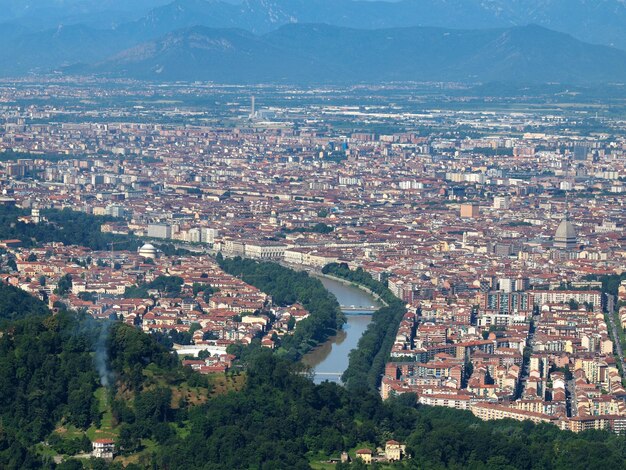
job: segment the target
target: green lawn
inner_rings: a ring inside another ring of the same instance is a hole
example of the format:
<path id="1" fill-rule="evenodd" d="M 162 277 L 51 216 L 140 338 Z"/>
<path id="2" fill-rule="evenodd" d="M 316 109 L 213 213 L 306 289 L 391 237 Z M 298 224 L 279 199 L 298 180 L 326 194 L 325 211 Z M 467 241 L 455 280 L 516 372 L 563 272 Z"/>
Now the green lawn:
<path id="1" fill-rule="evenodd" d="M 148 456 L 157 450 L 158 446 L 156 442 L 150 439 L 141 439 L 141 444 L 142 448 L 140 451 L 130 455 L 122 456 L 124 455 L 119 455 L 115 457 L 114 462 L 123 465 L 121 466 L 126 466 L 131 463 L 138 464 L 142 461 L 144 457 Z"/>
<path id="2" fill-rule="evenodd" d="M 72 425 L 67 425 L 62 428 L 57 429 L 57 433 L 58 431 L 64 438 L 71 439 L 79 438 L 83 436 L 84 432 L 84 431 Z"/>
<path id="3" fill-rule="evenodd" d="M 99 410 L 102 414 L 101 424 L 99 428 L 96 428 L 93 424 L 86 432 L 87 436 L 92 440 L 106 438 L 117 439 L 118 435 L 118 431 L 113 426 L 113 419 L 111 409 L 108 405 L 107 398 L 107 393 L 105 387 L 100 387 L 94 392 L 94 396 L 98 399 L 99 406 Z"/>
<path id="4" fill-rule="evenodd" d="M 315 470 L 331 470 L 335 469 L 336 465 L 337 464 L 333 464 L 324 462 L 317 462 L 313 461 L 315 462 L 310 462 L 311 467 Z"/>
<path id="5" fill-rule="evenodd" d="M 144 448 L 141 452 L 149 452 L 156 451 L 158 446 L 156 442 L 151 439 L 141 439 L 141 443 Z"/>
<path id="6" fill-rule="evenodd" d="M 308 452 L 307 457 L 311 467 L 316 470 L 331 470 L 335 468 L 335 464 L 331 464 L 327 462 L 330 457 L 323 452 L 312 453 L 314 452 Z M 332 455 L 335 457 L 335 454 Z"/>

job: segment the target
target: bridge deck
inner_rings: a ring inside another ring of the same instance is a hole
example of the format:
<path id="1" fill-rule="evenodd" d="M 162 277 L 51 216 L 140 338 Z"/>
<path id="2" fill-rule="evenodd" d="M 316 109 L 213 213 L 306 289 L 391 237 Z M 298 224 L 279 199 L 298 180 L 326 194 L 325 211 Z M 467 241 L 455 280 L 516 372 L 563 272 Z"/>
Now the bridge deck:
<path id="1" fill-rule="evenodd" d="M 372 312 L 377 310 L 378 308 L 374 306 L 359 306 L 349 305 L 351 306 L 340 305 L 341 310 L 346 311 L 357 311 Z"/>

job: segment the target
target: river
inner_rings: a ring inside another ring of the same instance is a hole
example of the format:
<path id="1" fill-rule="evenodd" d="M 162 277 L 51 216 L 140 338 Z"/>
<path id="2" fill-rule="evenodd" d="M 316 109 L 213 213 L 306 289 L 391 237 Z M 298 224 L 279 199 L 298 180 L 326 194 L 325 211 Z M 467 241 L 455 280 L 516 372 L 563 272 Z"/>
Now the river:
<path id="1" fill-rule="evenodd" d="M 341 374 L 347 369 L 350 351 L 356 347 L 360 338 L 371 321 L 371 311 L 350 310 L 344 310 L 347 321 L 339 332 L 327 341 L 303 357 L 303 363 L 313 368 L 314 374 L 313 380 L 316 384 L 326 380 L 340 382 Z M 335 295 L 342 306 L 373 306 L 377 308 L 381 305 L 369 294 L 357 288 L 332 279 L 320 277 L 320 280 L 326 288 Z"/>

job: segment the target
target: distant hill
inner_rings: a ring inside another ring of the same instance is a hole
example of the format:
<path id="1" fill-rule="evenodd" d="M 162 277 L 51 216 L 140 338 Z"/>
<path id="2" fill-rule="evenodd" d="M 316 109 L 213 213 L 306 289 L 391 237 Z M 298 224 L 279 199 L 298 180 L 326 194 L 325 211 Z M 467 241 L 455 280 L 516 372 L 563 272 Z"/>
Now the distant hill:
<path id="1" fill-rule="evenodd" d="M 155 8 L 138 21 L 132 23 L 132 28 L 144 36 L 164 34 L 176 29 L 198 25 L 220 28 L 232 27 L 244 29 L 260 34 L 274 30 L 287 23 L 320 23 L 364 29 L 421 26 L 473 29 L 516 26 L 535 24 L 570 34 L 584 41 L 614 46 L 626 49 L 626 2 L 619 0 L 404 0 L 398 2 L 343 0 L 243 0 L 239 2 L 218 0 L 175 0 L 168 4 Z"/>
<path id="2" fill-rule="evenodd" d="M 33 32 L 20 32 L 8 30 L 0 33 L 0 75 L 20 75 L 32 72 L 46 72 L 56 68 L 82 62 L 87 63 L 100 60 L 104 57 L 128 47 L 133 44 L 126 39 L 121 37 L 111 30 L 94 29 L 83 25 L 57 27 L 53 30 L 49 30 Z"/>
<path id="3" fill-rule="evenodd" d="M 263 81 L 301 83 L 399 81 L 450 81 L 483 82 L 489 81 L 541 83 L 549 82 L 578 83 L 613 82 L 626 80 L 626 52 L 609 47 L 586 44 L 567 35 L 536 26 L 481 30 L 454 30 L 422 27 L 364 30 L 312 24 L 290 24 L 263 35 L 254 35 L 243 30 L 194 27 L 175 32 L 126 50 L 81 71 L 157 80 L 207 80 L 246 83 Z"/>
<path id="4" fill-rule="evenodd" d="M 153 9 L 167 3 L 172 0 L 1 0 L 0 22 L 18 22 L 31 28 L 44 29 L 55 27 L 62 24 L 67 25 L 83 23 L 91 25 L 108 26 L 128 22 L 146 15 Z"/>
<path id="5" fill-rule="evenodd" d="M 520 26 L 536 24 L 558 31 L 568 33 L 583 41 L 614 46 L 626 50 L 626 2 L 622 0 L 411 0 L 389 1 L 340 0 L 66 0 L 2 0 L 0 23 L 11 23 L 26 27 L 32 32 L 52 30 L 60 26 L 78 25 L 114 30 L 121 36 L 141 41 L 151 40 L 178 29 L 199 26 L 218 28 L 240 28 L 259 34 L 267 33 L 289 23 L 322 23 L 359 29 L 390 28 L 416 26 L 473 29 Z M 8 24 L 0 24 L 0 30 L 7 28 Z"/>
<path id="6" fill-rule="evenodd" d="M 622 80 L 623 56 L 610 48 L 593 48 L 592 43 L 626 50 L 626 0 L 411 0 L 389 1 L 341 0 L 110 0 L 4 0 L 0 13 L 0 76 L 13 76 L 62 70 L 77 72 L 128 73 L 132 76 L 158 79 L 191 78 L 246 82 L 257 80 L 270 81 L 334 81 L 407 80 L 520 80 L 580 83 Z"/>

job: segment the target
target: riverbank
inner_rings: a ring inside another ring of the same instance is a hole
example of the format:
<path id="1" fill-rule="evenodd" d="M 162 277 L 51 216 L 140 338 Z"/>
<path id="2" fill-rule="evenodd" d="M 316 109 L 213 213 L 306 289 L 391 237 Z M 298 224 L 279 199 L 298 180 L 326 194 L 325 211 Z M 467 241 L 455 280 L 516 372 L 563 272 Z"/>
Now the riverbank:
<path id="1" fill-rule="evenodd" d="M 298 323 L 292 334 L 283 335 L 278 350 L 292 360 L 296 361 L 316 346 L 325 342 L 338 331 L 345 322 L 345 317 L 335 296 L 330 293 L 323 285 L 321 280 L 310 276 L 305 272 L 298 272 L 275 263 L 269 262 L 259 262 L 254 260 L 241 258 L 217 258 L 221 270 L 241 279 L 245 282 L 270 295 L 276 305 L 288 306 L 298 302 L 309 312 L 309 316 Z M 260 341 L 253 341 L 257 347 L 261 347 Z"/>
<path id="2" fill-rule="evenodd" d="M 306 354 L 324 344 L 332 337 L 336 337 L 346 319 L 339 302 L 344 305 L 356 305 L 369 304 L 370 300 L 351 300 L 343 298 L 338 301 L 336 295 L 330 296 L 330 292 L 323 286 L 323 282 L 331 282 L 345 289 L 351 289 L 383 305 L 374 311 L 364 333 L 360 334 L 355 347 L 350 347 L 348 352 L 348 366 L 339 377 L 342 368 L 333 368 L 332 375 L 338 377 L 348 388 L 376 390 L 378 386 L 400 322 L 405 312 L 405 304 L 390 292 L 386 285 L 374 279 L 362 269 L 352 271 L 342 265 L 328 265 L 332 269 L 337 270 L 339 275 L 330 274 L 327 269 L 322 273 L 305 269 L 301 266 L 297 268 L 274 263 L 240 258 L 222 258 L 218 261 L 223 269 L 231 274 L 240 276 L 243 280 L 272 295 L 279 304 L 293 302 L 293 292 L 303 292 L 292 284 L 297 278 L 299 282 L 316 281 L 323 290 L 302 303 L 315 317 L 324 318 L 327 327 L 320 329 L 317 321 L 304 320 L 297 326 L 293 335 L 284 338 L 280 348 L 287 351 L 287 356 L 294 360 L 299 360 Z M 333 322 L 328 322 L 326 308 L 317 309 L 315 313 L 310 307 L 318 303 L 318 297 L 331 297 L 337 311 Z M 314 327 L 315 331 L 303 331 L 303 326 Z"/>
<path id="3" fill-rule="evenodd" d="M 356 288 L 370 295 L 378 302 L 383 306 L 387 307 L 388 305 L 380 296 L 365 286 L 359 284 L 342 278 L 327 274 L 310 271 L 311 274 L 316 277 L 320 277 L 332 280 L 348 286 Z"/>
<path id="4" fill-rule="evenodd" d="M 338 332 L 327 340 L 303 356 L 302 363 L 311 368 L 314 382 L 319 383 L 326 380 L 333 382 L 340 383 L 343 372 L 348 368 L 350 352 L 356 348 L 361 337 L 372 320 L 372 312 L 368 310 L 352 312 L 346 316 L 346 322 Z M 311 277 L 319 279 L 327 290 L 335 296 L 340 304 L 367 306 L 378 303 L 373 296 L 351 284 L 326 276 L 318 276 L 311 273 Z"/>
<path id="5" fill-rule="evenodd" d="M 361 284 L 372 290 L 376 290 L 381 298 L 385 298 L 388 305 L 380 308 L 373 313 L 372 321 L 365 332 L 361 337 L 357 346 L 358 353 L 350 355 L 349 365 L 342 377 L 344 383 L 349 389 L 358 390 L 377 390 L 388 358 L 395 339 L 398 326 L 406 311 L 405 303 L 393 295 L 386 285 L 372 278 L 370 274 L 360 269 L 352 271 L 347 265 L 334 263 L 326 266 L 324 270 L 326 275 L 339 276 L 349 283 Z"/>
<path id="6" fill-rule="evenodd" d="M 360 315 L 348 315 L 346 322 L 336 335 L 329 338 L 326 342 L 319 345 L 302 357 L 301 362 L 311 370 L 314 383 L 320 383 L 326 380 L 341 384 L 341 377 L 349 365 L 349 358 L 350 352 L 356 348 L 361 337 L 371 322 L 371 314 L 362 314 Z"/>
<path id="7" fill-rule="evenodd" d="M 290 263 L 280 260 L 273 260 L 272 262 L 280 265 L 286 268 L 296 271 L 303 271 L 315 277 L 324 278 L 339 282 L 347 286 L 350 286 L 358 289 L 370 295 L 381 304 L 377 307 L 385 306 L 386 308 L 389 304 L 383 300 L 379 295 L 371 290 L 367 287 L 358 283 L 347 280 L 343 278 L 323 273 L 321 270 L 306 266 Z M 242 258 L 260 262 L 260 260 L 240 255 L 238 256 Z M 230 259 L 232 256 L 228 256 Z"/>

